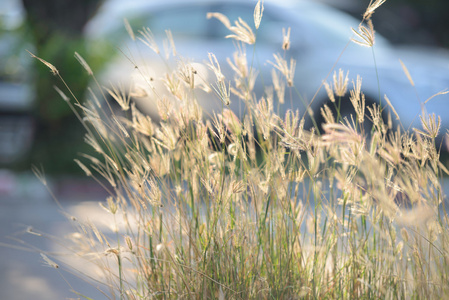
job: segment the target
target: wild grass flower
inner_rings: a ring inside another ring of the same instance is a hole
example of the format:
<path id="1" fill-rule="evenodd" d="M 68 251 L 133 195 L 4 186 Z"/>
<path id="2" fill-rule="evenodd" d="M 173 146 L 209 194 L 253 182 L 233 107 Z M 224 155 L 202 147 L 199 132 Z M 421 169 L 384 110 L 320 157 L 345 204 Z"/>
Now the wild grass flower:
<path id="1" fill-rule="evenodd" d="M 359 45 L 366 47 L 373 47 L 373 46 L 375 42 L 375 34 L 373 26 L 371 20 L 369 20 L 368 23 L 368 27 L 366 27 L 360 24 L 357 32 L 355 29 L 351 28 L 353 33 L 356 35 L 356 38 L 351 39 L 353 42 Z"/>
<path id="2" fill-rule="evenodd" d="M 353 81 L 353 90 L 350 91 L 350 100 L 353 106 L 357 116 L 357 120 L 361 125 L 364 121 L 365 113 L 365 95 L 361 92 L 362 80 L 358 74 L 357 79 L 355 84 Z"/>
<path id="3" fill-rule="evenodd" d="M 106 88 L 106 89 L 109 94 L 120 106 L 123 111 L 125 111 L 129 110 L 130 106 L 129 106 L 131 98 L 130 95 L 129 91 L 125 91 L 125 87 L 121 86 L 117 87 L 112 87 L 112 89 Z"/>
<path id="4" fill-rule="evenodd" d="M 329 98 L 331 102 L 335 103 L 335 97 L 334 92 L 332 86 L 333 85 L 326 82 L 324 82 L 324 86 L 327 93 L 328 97 Z"/>
<path id="5" fill-rule="evenodd" d="M 226 28 L 230 30 L 233 34 L 227 35 L 226 38 L 232 38 L 239 41 L 249 44 L 253 44 L 256 42 L 256 38 L 251 28 L 245 21 L 240 18 L 234 22 L 235 26 L 232 26 L 228 18 L 224 15 L 220 13 L 216 12 L 210 12 L 206 14 L 208 19 L 215 18 L 219 20 Z M 260 17 L 261 19 L 263 10 L 258 10 L 260 11 Z M 261 8 L 263 9 L 263 4 Z"/>
<path id="6" fill-rule="evenodd" d="M 158 46 L 156 42 L 153 34 L 149 28 L 147 27 L 146 27 L 141 30 L 139 30 L 139 34 L 142 36 L 137 38 L 141 41 L 151 49 L 157 54 L 160 54 L 160 51 Z"/>
<path id="7" fill-rule="evenodd" d="M 339 69 L 337 78 L 337 73 L 335 71 L 333 77 L 334 89 L 335 95 L 338 97 L 344 97 L 346 93 L 347 89 L 348 79 L 349 70 L 346 74 L 346 76 L 344 76 L 344 71 L 341 69 Z"/>
<path id="8" fill-rule="evenodd" d="M 123 20 L 125 28 L 128 34 L 133 41 L 135 41 L 136 38 L 135 37 L 134 31 L 127 18 L 123 18 L 125 19 Z"/>
<path id="9" fill-rule="evenodd" d="M 436 117 L 435 114 L 431 114 L 433 115 L 428 115 L 420 116 L 421 123 L 425 131 L 422 131 L 418 129 L 414 128 L 414 130 L 420 134 L 427 136 L 432 139 L 435 139 L 438 135 L 441 123 L 441 119 L 440 116 Z"/>
<path id="10" fill-rule="evenodd" d="M 280 54 L 273 54 L 275 61 L 274 63 L 270 61 L 268 62 L 272 65 L 277 69 L 285 76 L 288 86 L 291 87 L 293 86 L 295 70 L 296 70 L 296 60 L 292 58 L 290 60 L 290 64 L 283 58 L 282 58 Z"/>
<path id="11" fill-rule="evenodd" d="M 50 69 L 51 73 L 56 76 L 57 75 L 59 75 L 59 72 L 57 68 L 48 62 L 44 60 L 43 59 L 38 57 L 32 53 L 27 50 L 27 51 L 33 58 L 37 59 Z"/>
<path id="12" fill-rule="evenodd" d="M 171 30 L 165 30 L 166 35 L 167 37 L 166 43 L 164 43 L 164 47 L 166 55 L 166 57 L 167 61 L 170 57 L 170 52 L 171 52 L 173 56 L 177 56 L 177 52 L 176 49 L 175 44 Z"/>
<path id="13" fill-rule="evenodd" d="M 90 76 L 94 75 L 92 70 L 88 64 L 82 56 L 76 52 L 75 53 L 75 57 L 83 67 Z"/>
<path id="14" fill-rule="evenodd" d="M 384 95 L 384 98 L 388 105 L 391 109 L 396 118 L 396 120 L 400 120 L 400 118 L 398 114 L 391 103 L 388 97 L 386 96 L 388 95 Z"/>
<path id="15" fill-rule="evenodd" d="M 412 78 L 408 69 L 402 61 L 403 60 L 399 60 L 400 63 L 404 72 L 404 73 L 408 79 L 409 81 L 412 86 L 415 86 L 415 84 Z"/>
<path id="16" fill-rule="evenodd" d="M 274 89 L 276 93 L 277 99 L 281 105 L 285 103 L 285 83 L 281 81 L 275 69 L 272 69 L 271 76 L 272 74 L 272 80 Z"/>
<path id="17" fill-rule="evenodd" d="M 192 298 L 244 299 L 348 298 L 447 298 L 449 291 L 447 272 L 449 267 L 447 213 L 440 209 L 444 198 L 439 175 L 447 170 L 441 163 L 434 139 L 439 133 L 440 119 L 433 115 L 420 117 L 424 129 L 407 132 L 385 123 L 379 104 L 367 106 L 370 115 L 365 116 L 365 102 L 359 76 L 349 94 L 357 115 L 341 119 L 326 105 L 320 110 L 325 121 L 323 134 L 305 128 L 306 120 L 302 111 L 288 110 L 282 117 L 275 112 L 274 99 L 284 99 L 285 85 L 281 75 L 292 89 L 295 63 L 276 54 L 272 77 L 273 87 L 266 87 L 262 96 L 253 89 L 257 71 L 250 67 L 242 44 L 228 63 L 234 72 L 234 83 L 223 73 L 217 58 L 209 54 L 209 67 L 215 74 L 216 82 L 204 84 L 214 87 L 223 102 L 222 109 L 205 118 L 195 93 L 198 76 L 194 62 L 184 62 L 160 75 L 167 89 L 167 96 L 148 90 L 146 96 L 155 94 L 161 122 L 156 122 L 142 112 L 129 96 L 137 90 L 109 90 L 127 111 L 122 115 L 101 109 L 96 100 L 89 104 L 72 106 L 84 114 L 83 122 L 89 130 L 85 140 L 96 151 L 96 157 L 85 155 L 83 161 L 74 161 L 90 176 L 103 184 L 110 195 L 100 204 L 105 211 L 103 216 L 84 223 L 80 217 L 69 217 L 74 227 L 63 244 L 72 255 L 97 267 L 101 275 L 80 270 L 82 264 L 71 264 L 70 270 L 90 279 L 110 299 Z M 346 97 L 348 76 L 340 69 L 326 89 L 335 97 Z M 246 103 L 246 111 L 240 119 L 228 106 L 231 91 Z M 214 17 L 243 37 L 246 23 L 239 20 L 234 27 L 224 15 L 212 12 L 208 17 Z M 372 122 L 374 129 L 370 137 L 359 130 L 367 118 Z M 256 29 L 263 12 L 263 3 L 258 2 L 254 16 Z M 143 29 L 145 43 L 154 48 L 150 30 Z M 367 19 L 383 1 L 374 1 L 368 10 Z M 58 265 L 45 255 L 47 264 L 64 269 L 66 264 Z M 30 228 L 29 233 L 42 239 L 46 235 Z M 37 174 L 46 184 L 43 171 L 35 169 Z M 106 221 L 106 226 L 99 226 L 98 220 Z"/>
<path id="18" fill-rule="evenodd" d="M 375 10 L 381 6 L 382 4 L 386 2 L 386 0 L 374 0 L 376 1 L 371 0 L 369 5 L 364 14 L 363 13 L 363 18 L 366 19 L 370 19 L 373 14 L 374 14 Z"/>
<path id="19" fill-rule="evenodd" d="M 283 41 L 282 45 L 282 49 L 285 50 L 289 50 L 290 48 L 290 38 L 291 28 L 289 27 L 286 33 L 285 28 L 282 28 Z"/>
<path id="20" fill-rule="evenodd" d="M 255 28 L 258 29 L 260 25 L 262 19 L 264 8 L 263 2 L 262 0 L 262 4 L 260 0 L 259 0 L 256 5 L 254 11 L 254 18 Z"/>

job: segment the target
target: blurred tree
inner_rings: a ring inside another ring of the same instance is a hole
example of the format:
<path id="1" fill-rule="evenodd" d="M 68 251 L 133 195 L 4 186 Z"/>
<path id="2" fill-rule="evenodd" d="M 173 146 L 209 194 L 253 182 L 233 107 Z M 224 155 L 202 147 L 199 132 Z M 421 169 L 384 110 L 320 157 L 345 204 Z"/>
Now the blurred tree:
<path id="1" fill-rule="evenodd" d="M 48 61 L 57 67 L 63 77 L 69 84 L 78 99 L 82 102 L 88 83 L 88 77 L 85 71 L 73 56 L 75 51 L 89 61 L 82 32 L 85 25 L 96 12 L 103 0 L 21 0 L 27 13 L 27 26 L 34 39 L 36 55 Z M 61 90 L 65 90 L 58 79 L 53 76 L 45 66 L 36 61 L 36 71 L 35 78 L 37 102 L 35 109 L 35 118 L 37 125 L 35 142 L 24 167 L 29 167 L 30 164 L 42 164 L 48 172 L 59 173 L 78 171 L 73 161 L 77 153 L 86 150 L 83 140 L 84 130 L 67 105 L 54 90 L 53 85 L 59 86 Z"/>

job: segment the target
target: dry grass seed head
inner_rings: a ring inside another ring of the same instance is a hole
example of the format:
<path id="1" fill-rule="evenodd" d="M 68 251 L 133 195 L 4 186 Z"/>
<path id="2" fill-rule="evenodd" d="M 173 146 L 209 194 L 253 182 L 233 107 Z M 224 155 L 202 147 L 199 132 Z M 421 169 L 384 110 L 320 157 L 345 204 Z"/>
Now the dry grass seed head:
<path id="1" fill-rule="evenodd" d="M 333 89 L 332 84 L 328 84 L 327 82 L 324 82 L 324 86 L 327 93 L 328 97 L 329 98 L 331 102 L 335 103 L 336 99 L 335 98 Z"/>
<path id="2" fill-rule="evenodd" d="M 296 62 L 297 61 L 292 58 L 290 60 L 290 66 L 288 63 L 280 54 L 272 54 L 275 59 L 275 63 L 268 61 L 271 64 L 277 69 L 285 76 L 288 86 L 291 87 L 293 86 L 295 70 L 296 70 Z"/>
<path id="3" fill-rule="evenodd" d="M 40 253 L 41 256 L 47 265 L 53 268 L 58 269 L 59 267 L 59 265 L 49 258 L 48 257 L 48 256 L 43 253 Z"/>
<path id="4" fill-rule="evenodd" d="M 448 92 L 446 88 L 445 90 L 443 90 L 433 95 L 427 99 L 424 103 L 425 104 L 435 97 L 439 96 L 440 95 L 444 95 L 449 93 L 449 90 Z"/>
<path id="5" fill-rule="evenodd" d="M 388 97 L 386 96 L 388 95 L 384 95 L 384 99 L 385 99 L 388 105 L 391 109 L 396 118 L 396 120 L 399 120 L 400 119 L 398 114 L 391 103 Z"/>
<path id="6" fill-rule="evenodd" d="M 415 131 L 419 133 L 432 139 L 435 139 L 438 135 L 441 123 L 441 119 L 440 116 L 436 117 L 435 114 L 431 114 L 433 115 L 428 115 L 420 116 L 421 123 L 425 132 L 422 131 L 416 128 L 414 128 Z"/>
<path id="7" fill-rule="evenodd" d="M 210 12 L 206 14 L 208 19 L 215 18 L 225 25 L 225 27 L 235 34 L 225 36 L 228 38 L 232 38 L 238 41 L 241 41 L 248 44 L 255 44 L 255 36 L 252 30 L 247 23 L 240 18 L 234 22 L 235 26 L 232 26 L 228 18 L 224 15 L 220 13 L 216 12 Z"/>
<path id="8" fill-rule="evenodd" d="M 353 86 L 354 86 L 353 90 L 350 91 L 350 100 L 353 106 L 356 113 L 358 122 L 361 124 L 364 122 L 365 108 L 365 95 L 361 92 L 361 88 L 362 82 L 361 78 L 358 74 L 356 84 L 353 81 Z"/>
<path id="9" fill-rule="evenodd" d="M 127 18 L 124 18 L 124 25 L 126 30 L 128 34 L 131 38 L 134 42 L 135 40 L 135 35 L 133 30 Z"/>
<path id="10" fill-rule="evenodd" d="M 32 57 L 37 59 L 41 62 L 46 66 L 49 68 L 53 75 L 59 75 L 59 72 L 56 67 L 44 60 L 38 57 L 32 53 L 30 51 L 26 50 Z"/>
<path id="11" fill-rule="evenodd" d="M 167 121 L 170 117 L 173 109 L 173 103 L 166 97 L 162 97 L 162 99 L 158 99 L 157 101 L 157 105 L 158 111 L 160 117 L 163 121 Z"/>
<path id="12" fill-rule="evenodd" d="M 256 5 L 254 11 L 254 18 L 255 28 L 258 29 L 260 25 L 263 14 L 264 8 L 263 2 L 262 0 L 262 4 L 260 0 L 259 0 Z"/>
<path id="13" fill-rule="evenodd" d="M 356 36 L 359 39 L 353 38 L 351 39 L 353 42 L 359 45 L 366 47 L 373 47 L 373 46 L 375 42 L 375 33 L 371 20 L 368 20 L 368 28 L 360 24 L 357 32 L 355 29 L 351 28 L 353 32 Z"/>
<path id="14" fill-rule="evenodd" d="M 139 40 L 141 41 L 156 53 L 156 54 L 160 54 L 160 51 L 158 46 L 156 42 L 153 34 L 149 28 L 148 27 L 144 27 L 143 29 L 138 31 L 142 37 L 138 37 Z"/>
<path id="15" fill-rule="evenodd" d="M 344 76 L 344 73 L 342 69 L 339 69 L 338 74 L 338 78 L 336 72 L 334 72 L 333 79 L 335 95 L 339 97 L 344 97 L 346 93 L 347 89 L 348 82 L 348 78 L 349 70 L 346 74 L 346 76 Z"/>
<path id="16" fill-rule="evenodd" d="M 408 69 L 402 61 L 402 60 L 399 59 L 399 61 L 405 74 L 408 79 L 410 83 L 414 88 L 415 84 L 412 78 Z"/>
<path id="17" fill-rule="evenodd" d="M 78 61 L 83 67 L 90 76 L 93 76 L 93 72 L 89 65 L 87 63 L 82 56 L 75 52 L 75 57 Z"/>
<path id="18" fill-rule="evenodd" d="M 363 16 L 364 19 L 371 19 L 371 17 L 374 13 L 376 9 L 380 7 L 382 4 L 386 2 L 386 0 L 375 0 L 373 3 L 373 0 L 371 0 L 370 3 Z"/>
<path id="19" fill-rule="evenodd" d="M 109 94 L 120 106 L 123 111 L 125 111 L 129 110 L 130 106 L 129 105 L 131 99 L 130 92 L 125 90 L 124 86 L 122 85 L 121 85 L 117 87 L 116 86 L 112 86 L 112 90 L 108 88 L 105 88 L 106 90 Z"/>
<path id="20" fill-rule="evenodd" d="M 285 28 L 282 28 L 283 41 L 282 45 L 282 49 L 285 50 L 289 50 L 290 48 L 290 38 L 291 28 L 289 27 L 286 33 Z"/>
<path id="21" fill-rule="evenodd" d="M 92 174 L 90 170 L 80 161 L 78 159 L 74 159 L 74 160 L 78 165 L 85 173 L 87 177 L 93 176 L 92 175 Z"/>
<path id="22" fill-rule="evenodd" d="M 133 103 L 131 107 L 132 115 L 132 128 L 137 132 L 142 134 L 146 136 L 152 136 L 154 132 L 154 128 L 153 123 L 150 117 L 147 115 L 142 114 L 136 107 L 134 103 Z"/>
<path id="23" fill-rule="evenodd" d="M 279 103 L 282 104 L 285 102 L 285 82 L 282 81 L 279 77 L 275 69 L 272 69 L 271 74 L 272 74 L 272 78 L 273 86 L 277 96 Z"/>
<path id="24" fill-rule="evenodd" d="M 173 37 L 171 30 L 165 30 L 166 36 L 167 36 L 167 40 L 164 41 L 164 48 L 166 55 L 166 59 L 168 60 L 170 56 L 170 49 L 171 51 L 171 52 L 174 57 L 177 56 L 177 53 Z"/>
<path id="25" fill-rule="evenodd" d="M 230 66 L 237 76 L 238 77 L 243 78 L 247 78 L 249 74 L 248 71 L 248 66 L 246 53 L 245 48 L 242 44 L 242 46 L 238 45 L 238 49 L 233 54 L 233 60 L 232 62 L 230 58 L 227 58 L 227 61 Z"/>
<path id="26" fill-rule="evenodd" d="M 335 119 L 333 114 L 328 105 L 324 105 L 321 109 L 321 113 L 326 123 L 335 123 Z"/>
<path id="27" fill-rule="evenodd" d="M 182 61 L 181 60 L 178 64 L 178 69 L 177 74 L 181 80 L 182 80 L 191 88 L 189 89 L 194 89 L 195 85 L 195 76 L 196 72 L 195 70 L 190 63 L 186 63 Z"/>
<path id="28" fill-rule="evenodd" d="M 55 84 L 53 87 L 56 91 L 61 97 L 65 102 L 69 102 L 70 100 L 71 99 L 67 96 L 66 96 L 64 92 L 59 89 Z"/>

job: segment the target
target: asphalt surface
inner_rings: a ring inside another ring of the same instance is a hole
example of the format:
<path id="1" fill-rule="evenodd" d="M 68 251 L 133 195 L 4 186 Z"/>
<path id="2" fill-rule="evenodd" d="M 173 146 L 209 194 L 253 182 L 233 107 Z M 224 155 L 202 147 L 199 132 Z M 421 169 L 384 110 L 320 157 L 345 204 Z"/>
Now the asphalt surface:
<path id="1" fill-rule="evenodd" d="M 95 300 L 109 299 L 97 290 L 95 285 L 86 282 L 75 275 L 71 274 L 71 267 L 61 264 L 57 269 L 47 266 L 40 254 L 41 251 L 61 253 L 64 249 L 58 243 L 58 238 L 73 231 L 70 222 L 62 212 L 45 188 L 32 174 L 19 176 L 5 171 L 0 171 L 0 300 L 41 300 L 84 299 L 70 290 L 78 291 Z M 64 211 L 81 219 L 87 219 L 100 220 L 99 214 L 105 214 L 98 204 L 100 200 L 105 199 L 97 185 L 83 180 L 75 180 L 65 179 L 51 185 L 62 206 Z M 80 266 L 78 263 L 77 267 L 88 273 L 92 271 L 88 265 Z M 47 233 L 41 236 L 29 232 Z"/>

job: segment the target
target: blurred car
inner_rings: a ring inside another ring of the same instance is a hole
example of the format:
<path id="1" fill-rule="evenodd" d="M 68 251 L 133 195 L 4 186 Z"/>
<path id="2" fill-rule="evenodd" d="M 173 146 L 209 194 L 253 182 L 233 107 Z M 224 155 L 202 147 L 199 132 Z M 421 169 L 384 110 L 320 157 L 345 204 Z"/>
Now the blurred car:
<path id="1" fill-rule="evenodd" d="M 32 109 L 35 98 L 30 72 L 31 68 L 27 54 L 23 49 L 25 43 L 31 51 L 32 50 L 29 46 L 15 31 L 20 25 L 23 20 L 23 12 L 11 1 L 6 1 L 0 15 L 0 165 L 9 166 L 21 158 L 30 149 L 33 137 L 34 127 L 34 122 L 32 116 Z"/>
<path id="2" fill-rule="evenodd" d="M 292 99 L 293 108 L 303 112 L 312 100 L 311 108 L 318 120 L 320 108 L 329 100 L 324 88 L 319 89 L 324 80 L 330 82 L 334 70 L 349 71 L 349 89 L 359 74 L 362 78 L 362 89 L 366 96 L 367 105 L 380 102 L 385 106 L 384 95 L 387 95 L 398 114 L 405 129 L 412 127 L 421 128 L 419 116 L 424 109 L 429 113 L 435 113 L 441 116 L 442 133 L 449 128 L 449 95 L 439 95 L 425 104 L 425 100 L 449 87 L 449 54 L 443 49 L 415 49 L 411 47 L 396 48 L 377 33 L 374 48 L 363 47 L 349 41 L 353 35 L 351 28 L 357 29 L 360 21 L 338 10 L 317 2 L 305 1 L 266 1 L 261 25 L 257 33 L 256 50 L 253 63 L 261 71 L 259 78 L 270 84 L 272 65 L 266 61 L 274 61 L 273 53 L 282 53 L 282 28 L 291 28 L 291 48 L 285 55 L 296 59 L 296 70 L 294 83 L 301 96 Z M 207 12 L 220 12 L 227 16 L 232 23 L 240 17 L 253 27 L 253 14 L 256 1 L 218 0 L 213 1 L 201 0 L 177 1 L 172 0 L 163 2 L 141 1 L 124 2 L 111 0 L 105 3 L 102 9 L 86 28 L 86 34 L 94 44 L 108 39 L 123 52 L 111 63 L 109 68 L 100 76 L 103 83 L 127 83 L 132 79 L 129 75 L 134 67 L 130 60 L 136 61 L 139 66 L 151 66 L 150 77 L 158 79 L 164 72 L 160 59 L 141 43 L 132 42 L 123 25 L 123 18 L 127 18 L 135 30 L 144 26 L 150 28 L 161 48 L 166 29 L 170 29 L 173 35 L 177 52 L 197 62 L 207 61 L 208 52 L 215 53 L 223 69 L 227 65 L 225 57 L 232 57 L 236 43 L 223 37 L 231 33 L 219 20 L 206 18 Z M 231 97 L 231 109 L 241 116 L 241 105 L 236 97 Z M 210 100 L 199 102 L 208 112 L 221 107 L 219 102 L 214 106 Z M 407 67 L 414 81 L 414 87 L 404 72 L 399 59 Z M 154 117 L 155 106 L 142 105 L 142 109 Z M 344 102 L 348 105 L 342 105 L 343 115 L 353 112 L 348 100 Z M 205 70 L 200 70 L 202 76 L 213 81 L 215 77 Z M 287 99 L 280 112 L 281 116 L 291 105 Z M 247 46 L 249 64 L 252 56 L 252 46 Z M 143 60 L 137 60 L 135 54 L 140 54 Z M 258 99 L 263 95 L 259 88 Z"/>

